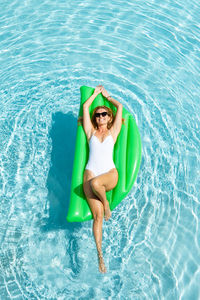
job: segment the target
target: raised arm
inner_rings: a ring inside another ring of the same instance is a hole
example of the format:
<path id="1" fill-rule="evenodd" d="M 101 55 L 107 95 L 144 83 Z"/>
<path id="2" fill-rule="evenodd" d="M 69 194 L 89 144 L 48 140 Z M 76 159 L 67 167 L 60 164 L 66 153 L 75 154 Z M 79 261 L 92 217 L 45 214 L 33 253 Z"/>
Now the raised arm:
<path id="1" fill-rule="evenodd" d="M 123 105 L 119 102 L 110 96 L 109 95 L 107 91 L 103 87 L 102 94 L 103 96 L 114 105 L 117 109 L 117 110 L 114 122 L 112 128 L 113 128 L 113 132 L 116 138 L 120 132 L 122 124 L 122 117 Z"/>
<path id="2" fill-rule="evenodd" d="M 89 108 L 93 101 L 96 97 L 98 94 L 102 92 L 102 86 L 100 85 L 96 87 L 94 92 L 92 96 L 87 99 L 83 105 L 83 127 L 87 137 L 89 139 L 91 135 L 93 128 L 92 122 L 91 121 L 89 112 Z"/>

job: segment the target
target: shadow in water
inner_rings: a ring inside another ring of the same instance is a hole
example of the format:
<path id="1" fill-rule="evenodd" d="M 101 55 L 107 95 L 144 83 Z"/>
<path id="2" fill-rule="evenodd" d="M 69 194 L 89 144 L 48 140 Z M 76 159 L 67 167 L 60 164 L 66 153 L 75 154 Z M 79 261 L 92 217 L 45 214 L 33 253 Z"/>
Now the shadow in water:
<path id="1" fill-rule="evenodd" d="M 78 253 L 79 245 L 74 233 L 80 230 L 81 226 L 81 223 L 71 223 L 67 222 L 66 217 L 69 205 L 70 197 L 70 191 L 75 147 L 77 124 L 77 119 L 70 113 L 66 115 L 60 112 L 53 114 L 52 121 L 52 127 L 50 131 L 50 137 L 52 142 L 51 165 L 47 181 L 48 194 L 47 203 L 49 207 L 48 212 L 49 217 L 43 221 L 43 224 L 40 229 L 44 232 L 59 230 L 63 229 L 66 230 L 66 240 L 68 240 L 67 250 L 65 251 L 72 253 L 72 259 L 71 266 L 75 275 L 79 274 L 80 265 L 77 254 Z"/>

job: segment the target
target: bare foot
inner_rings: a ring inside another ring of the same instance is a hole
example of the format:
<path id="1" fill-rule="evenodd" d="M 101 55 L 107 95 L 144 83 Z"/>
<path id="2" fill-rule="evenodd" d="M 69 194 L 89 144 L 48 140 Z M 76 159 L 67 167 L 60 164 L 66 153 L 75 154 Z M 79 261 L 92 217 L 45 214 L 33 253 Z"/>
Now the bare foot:
<path id="1" fill-rule="evenodd" d="M 98 255 L 99 261 L 99 271 L 102 273 L 106 273 L 107 272 L 104 262 L 102 254 L 100 254 Z"/>
<path id="2" fill-rule="evenodd" d="M 106 221 L 109 220 L 110 216 L 111 218 L 111 212 L 108 201 L 107 202 L 105 206 L 104 205 L 104 209 L 105 219 Z"/>

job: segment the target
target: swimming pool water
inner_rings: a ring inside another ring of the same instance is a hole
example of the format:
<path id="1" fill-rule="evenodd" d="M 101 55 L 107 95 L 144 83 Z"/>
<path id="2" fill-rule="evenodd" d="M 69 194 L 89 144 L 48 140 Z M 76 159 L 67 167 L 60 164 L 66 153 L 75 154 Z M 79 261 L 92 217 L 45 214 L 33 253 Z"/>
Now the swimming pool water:
<path id="1" fill-rule="evenodd" d="M 0 106 L 0 274 L 0 299 L 121 299 L 200 299 L 200 152 L 200 117 L 200 84 L 200 1 L 156 1 L 152 0 L 120 1 L 61 1 L 16 0 L 0 2 Z M 140 130 L 143 148 L 141 167 L 135 184 L 130 193 L 113 212 L 111 220 L 103 224 L 103 251 L 108 272 L 104 275 L 98 272 L 96 250 L 92 232 L 92 222 L 68 224 L 66 218 L 70 192 L 70 187 L 80 94 L 79 89 L 81 85 L 95 86 L 102 83 L 112 96 L 120 101 L 135 117 Z"/>

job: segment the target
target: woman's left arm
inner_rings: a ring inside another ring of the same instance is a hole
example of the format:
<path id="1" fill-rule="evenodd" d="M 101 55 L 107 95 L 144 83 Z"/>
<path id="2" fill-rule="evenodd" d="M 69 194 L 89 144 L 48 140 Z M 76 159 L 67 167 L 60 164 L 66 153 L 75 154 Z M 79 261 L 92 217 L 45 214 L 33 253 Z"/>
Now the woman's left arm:
<path id="1" fill-rule="evenodd" d="M 114 133 L 115 131 L 117 137 L 120 132 L 122 124 L 122 117 L 123 105 L 121 103 L 114 99 L 110 96 L 107 98 L 109 102 L 113 103 L 117 108 L 117 113 L 116 111 L 115 119 L 113 125 Z"/>
<path id="2" fill-rule="evenodd" d="M 121 129 L 122 123 L 122 117 L 123 105 L 121 103 L 110 96 L 109 95 L 107 91 L 103 87 L 102 94 L 103 96 L 117 108 L 117 110 L 115 118 L 113 125 L 114 133 L 115 131 L 116 135 L 117 137 Z"/>

